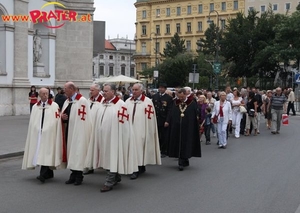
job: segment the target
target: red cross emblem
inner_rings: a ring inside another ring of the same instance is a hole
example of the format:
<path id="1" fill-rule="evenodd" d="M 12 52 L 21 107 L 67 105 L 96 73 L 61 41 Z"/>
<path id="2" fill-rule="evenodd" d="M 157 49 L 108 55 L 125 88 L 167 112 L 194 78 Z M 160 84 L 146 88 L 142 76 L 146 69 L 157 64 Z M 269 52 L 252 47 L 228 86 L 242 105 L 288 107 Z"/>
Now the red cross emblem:
<path id="1" fill-rule="evenodd" d="M 148 114 L 148 119 L 151 119 L 151 114 L 155 115 L 154 114 L 154 111 L 152 111 L 153 106 L 152 105 L 148 105 L 148 110 L 146 107 L 145 110 L 145 114 L 149 113 Z"/>
<path id="2" fill-rule="evenodd" d="M 124 123 L 124 119 L 125 117 L 128 121 L 129 118 L 129 115 L 124 113 L 128 110 L 126 109 L 128 108 L 122 107 L 122 111 L 121 113 L 119 109 L 118 114 L 119 121 L 120 123 Z"/>
<path id="3" fill-rule="evenodd" d="M 83 110 L 78 109 L 78 115 L 80 116 L 81 114 L 81 120 L 85 120 L 85 117 L 84 116 L 86 115 L 86 111 L 85 110 L 86 106 L 85 105 L 81 105 L 81 109 Z"/>
<path id="4" fill-rule="evenodd" d="M 60 118 L 60 114 L 59 111 L 57 112 L 55 112 L 55 116 L 56 118 Z"/>

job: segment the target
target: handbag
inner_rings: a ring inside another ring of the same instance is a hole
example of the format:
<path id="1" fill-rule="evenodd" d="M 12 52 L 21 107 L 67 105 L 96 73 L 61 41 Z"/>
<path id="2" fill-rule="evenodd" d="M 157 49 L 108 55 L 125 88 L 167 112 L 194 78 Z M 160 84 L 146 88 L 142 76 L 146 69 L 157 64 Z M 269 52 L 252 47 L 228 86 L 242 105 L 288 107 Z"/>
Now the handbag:
<path id="1" fill-rule="evenodd" d="M 248 114 L 250 117 L 254 117 L 255 115 L 255 110 L 254 109 L 250 109 Z"/>
<path id="2" fill-rule="evenodd" d="M 215 115 L 213 118 L 213 123 L 216 124 L 218 120 L 218 115 Z"/>
<path id="3" fill-rule="evenodd" d="M 240 109 L 240 113 L 246 113 L 247 111 L 245 107 L 244 106 L 240 106 L 239 109 Z"/>

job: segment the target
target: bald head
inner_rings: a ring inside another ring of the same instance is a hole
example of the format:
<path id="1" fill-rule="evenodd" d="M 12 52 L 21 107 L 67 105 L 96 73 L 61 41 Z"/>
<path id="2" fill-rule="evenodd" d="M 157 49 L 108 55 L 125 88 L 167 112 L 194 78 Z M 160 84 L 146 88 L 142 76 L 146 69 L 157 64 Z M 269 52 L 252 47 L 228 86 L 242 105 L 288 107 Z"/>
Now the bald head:
<path id="1" fill-rule="evenodd" d="M 49 90 L 46 88 L 41 88 L 39 91 L 39 96 L 42 102 L 46 102 L 48 100 L 49 96 Z"/>
<path id="2" fill-rule="evenodd" d="M 72 82 L 67 82 L 64 87 L 65 92 L 66 96 L 70 98 L 71 97 L 75 94 L 76 91 L 76 87 L 74 83 Z"/>

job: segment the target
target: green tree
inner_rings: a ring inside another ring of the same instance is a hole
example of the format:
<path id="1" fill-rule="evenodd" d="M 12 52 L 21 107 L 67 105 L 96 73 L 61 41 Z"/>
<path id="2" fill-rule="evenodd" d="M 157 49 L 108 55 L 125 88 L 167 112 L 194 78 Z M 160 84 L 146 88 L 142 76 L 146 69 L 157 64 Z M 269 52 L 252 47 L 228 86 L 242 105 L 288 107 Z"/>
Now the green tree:
<path id="1" fill-rule="evenodd" d="M 188 75 L 190 71 L 191 73 L 193 63 L 194 63 L 193 55 L 192 55 L 188 53 L 183 53 L 185 54 L 177 54 L 176 56 L 167 58 L 159 65 L 158 69 L 160 73 L 159 74 L 159 81 L 167 83 L 167 85 L 171 87 L 182 86 L 186 85 L 188 79 Z"/>
<path id="2" fill-rule="evenodd" d="M 218 38 L 219 40 L 219 44 L 222 39 L 222 31 L 213 23 L 211 23 L 209 27 L 205 32 L 204 34 L 204 38 L 201 38 L 197 45 L 199 48 L 200 49 L 196 51 L 198 52 L 202 52 L 206 55 L 211 55 L 216 56 L 217 50 L 218 47 L 220 50 L 220 46 L 218 45 Z"/>
<path id="3" fill-rule="evenodd" d="M 171 42 L 168 41 L 166 45 L 166 49 L 165 47 L 163 51 L 163 54 L 160 55 L 165 58 L 170 58 L 177 56 L 178 54 L 182 54 L 186 52 L 186 48 L 184 44 L 185 42 L 185 40 L 180 38 L 181 37 L 177 34 L 179 33 L 175 33 L 172 39 L 171 38 Z"/>

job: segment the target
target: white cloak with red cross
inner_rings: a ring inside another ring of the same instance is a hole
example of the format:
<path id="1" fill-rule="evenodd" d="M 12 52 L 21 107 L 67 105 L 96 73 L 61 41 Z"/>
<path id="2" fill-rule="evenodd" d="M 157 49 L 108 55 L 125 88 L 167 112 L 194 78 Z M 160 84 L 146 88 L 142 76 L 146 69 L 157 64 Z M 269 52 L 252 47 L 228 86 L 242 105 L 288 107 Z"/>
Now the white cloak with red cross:
<path id="1" fill-rule="evenodd" d="M 63 167 L 74 170 L 83 171 L 88 147 L 89 145 L 92 129 L 92 118 L 90 109 L 90 105 L 89 101 L 80 94 L 77 95 L 72 103 L 69 119 L 68 137 L 68 141 L 65 141 L 65 123 L 59 121 L 58 127 L 59 131 L 58 132 L 57 143 L 58 145 L 56 151 L 56 161 L 58 162 L 63 161 Z M 61 113 L 65 111 L 70 102 L 67 98 L 63 106 Z"/>
<path id="2" fill-rule="evenodd" d="M 138 161 L 138 165 L 141 166 L 149 164 L 154 164 L 161 165 L 161 161 L 160 150 L 158 135 L 156 116 L 154 106 L 152 101 L 146 96 L 142 95 L 140 100 L 137 101 L 132 98 L 126 100 L 126 106 L 128 110 L 130 117 L 130 123 L 133 130 L 135 140 Z M 133 117 L 134 106 L 136 101 L 136 108 L 134 115 L 134 120 Z"/>
<path id="3" fill-rule="evenodd" d="M 99 94 L 96 100 L 92 100 L 94 99 L 92 98 L 89 99 L 90 105 L 90 107 L 92 103 L 91 114 L 93 123 L 94 125 L 95 117 L 96 113 L 101 103 L 103 102 L 104 98 L 100 93 Z"/>
<path id="4" fill-rule="evenodd" d="M 28 128 L 28 132 L 27 136 L 22 165 L 22 169 L 34 169 L 38 165 L 56 167 L 60 165 L 61 161 L 55 162 L 55 151 L 57 131 L 57 127 L 60 120 L 60 116 L 59 107 L 54 101 L 48 100 L 47 104 L 43 107 L 40 101 L 33 106 L 31 114 Z M 41 129 L 42 113 L 44 108 L 44 116 L 43 129 Z"/>
<path id="5" fill-rule="evenodd" d="M 105 99 L 100 105 L 96 115 L 96 121 L 93 130 L 91 142 L 88 151 L 86 162 L 86 168 L 101 168 L 122 174 L 129 174 L 138 171 L 138 166 L 136 152 L 133 139 L 133 135 L 129 125 L 129 116 L 124 102 L 116 96 L 109 104 Z"/>

